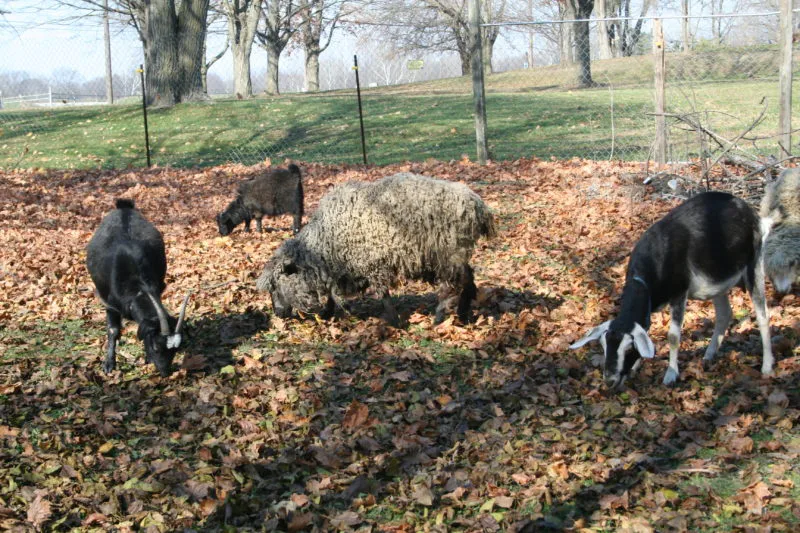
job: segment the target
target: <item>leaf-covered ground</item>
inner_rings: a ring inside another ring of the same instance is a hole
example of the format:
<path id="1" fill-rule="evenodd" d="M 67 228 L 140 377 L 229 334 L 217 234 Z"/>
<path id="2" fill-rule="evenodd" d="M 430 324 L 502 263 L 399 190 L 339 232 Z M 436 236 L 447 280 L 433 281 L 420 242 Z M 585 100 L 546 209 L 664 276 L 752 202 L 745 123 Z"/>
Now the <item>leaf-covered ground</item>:
<path id="1" fill-rule="evenodd" d="M 712 306 L 694 301 L 687 310 L 681 356 L 682 381 L 672 390 L 659 384 L 665 370 L 667 311 L 654 314 L 651 331 L 659 353 L 619 395 L 602 388 L 598 345 L 571 353 L 567 344 L 614 312 L 629 251 L 641 232 L 675 204 L 636 184 L 639 164 L 522 160 L 482 167 L 466 162 L 436 162 L 369 168 L 306 165 L 307 212 L 333 184 L 411 170 L 467 183 L 487 201 L 498 217 L 499 237 L 479 245 L 474 257 L 479 293 L 474 324 L 433 326 L 434 288 L 419 283 L 404 284 L 393 293 L 406 323 L 396 330 L 379 319 L 381 304 L 366 297 L 331 321 L 274 319 L 266 295 L 255 292 L 254 281 L 263 263 L 289 233 L 290 217 L 264 220 L 278 231 L 218 237 L 213 218 L 231 198 L 235 182 L 254 169 L 232 166 L 198 170 L 8 172 L 0 179 L 0 528 L 92 531 L 270 530 L 421 531 L 631 531 L 796 530 L 800 525 L 800 430 L 797 342 L 800 320 L 794 295 L 772 305 L 773 342 L 779 360 L 775 379 L 760 378 L 760 341 L 746 294 L 736 291 L 732 299 L 736 320 L 715 367 L 705 372 L 699 362 L 713 324 Z M 195 291 L 190 307 L 190 340 L 175 373 L 165 380 L 146 364 L 132 324 L 126 328 L 115 374 L 103 375 L 104 313 L 84 268 L 85 244 L 115 197 L 129 197 L 165 233 L 169 265 L 166 306 L 175 311 L 186 289 Z"/>

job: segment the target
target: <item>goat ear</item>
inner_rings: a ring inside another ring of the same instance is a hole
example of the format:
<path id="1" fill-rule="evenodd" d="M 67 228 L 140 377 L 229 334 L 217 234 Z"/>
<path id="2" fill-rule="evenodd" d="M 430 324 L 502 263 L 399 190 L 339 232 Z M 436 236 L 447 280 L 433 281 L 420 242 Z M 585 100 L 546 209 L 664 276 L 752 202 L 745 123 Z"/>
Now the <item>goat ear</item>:
<path id="1" fill-rule="evenodd" d="M 639 323 L 635 323 L 632 333 L 634 344 L 641 357 L 646 358 L 654 358 L 655 354 L 655 347 L 647 332 Z"/>
<path id="2" fill-rule="evenodd" d="M 595 327 L 590 330 L 580 339 L 569 346 L 570 349 L 576 349 L 581 347 L 591 341 L 597 340 L 604 334 L 608 331 L 611 321 L 611 319 Z"/>

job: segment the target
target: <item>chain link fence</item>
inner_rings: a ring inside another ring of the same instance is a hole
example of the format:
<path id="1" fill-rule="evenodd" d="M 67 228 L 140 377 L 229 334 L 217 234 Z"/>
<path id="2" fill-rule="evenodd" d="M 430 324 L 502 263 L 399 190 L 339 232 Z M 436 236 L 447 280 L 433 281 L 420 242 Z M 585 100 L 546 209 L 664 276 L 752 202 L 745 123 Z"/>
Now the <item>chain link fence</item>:
<path id="1" fill-rule="evenodd" d="M 475 158 L 475 137 L 471 77 L 464 74 L 459 54 L 453 51 L 401 52 L 380 44 L 381 25 L 347 22 L 346 33 L 320 57 L 320 93 L 304 93 L 302 55 L 295 49 L 281 59 L 281 96 L 265 96 L 266 58 L 256 46 L 251 61 L 255 100 L 231 96 L 230 65 L 221 60 L 208 71 L 207 85 L 213 104 L 246 107 L 252 130 L 242 130 L 233 142 L 218 145 L 206 162 L 230 161 L 247 164 L 288 159 L 326 163 L 359 163 L 363 159 L 353 56 L 357 56 L 368 162 L 382 164 L 410 160 Z M 574 23 L 553 20 L 484 25 L 484 32 L 495 39 L 490 58 L 484 58 L 489 154 L 495 161 L 523 157 L 646 160 L 654 158 L 655 112 L 654 18 L 591 20 L 587 39 L 580 40 Z M 687 27 L 677 18 L 664 17 L 665 85 L 669 161 L 688 161 L 705 155 L 711 143 L 736 140 L 741 153 L 753 157 L 778 153 L 778 14 L 762 14 L 758 16 L 692 17 Z M 79 60 L 102 66 L 102 33 L 80 33 L 81 46 L 58 48 L 59 68 L 47 73 L 0 67 L 0 126 L 4 136 L 49 130 L 51 115 L 75 107 L 78 93 L 104 95 L 102 69 L 93 77 L 78 70 Z M 141 97 L 135 68 L 142 56 L 129 32 L 117 32 L 112 42 L 116 103 L 134 106 Z M 25 93 L 57 92 L 65 97 L 19 110 L 23 102 L 7 99 Z M 168 138 L 172 124 L 163 113 L 150 116 L 151 129 Z M 14 38 L 23 54 L 41 50 L 41 44 L 24 43 L 24 34 Z M 588 52 L 592 78 L 587 81 L 581 59 Z M 222 47 L 218 36 L 208 41 L 209 56 Z M 120 167 L 131 162 L 108 157 L 104 164 Z M 96 55 L 72 57 L 86 45 Z M 38 57 L 26 57 L 24 64 L 39 65 Z M 174 165 L 193 158 L 165 160 Z"/>

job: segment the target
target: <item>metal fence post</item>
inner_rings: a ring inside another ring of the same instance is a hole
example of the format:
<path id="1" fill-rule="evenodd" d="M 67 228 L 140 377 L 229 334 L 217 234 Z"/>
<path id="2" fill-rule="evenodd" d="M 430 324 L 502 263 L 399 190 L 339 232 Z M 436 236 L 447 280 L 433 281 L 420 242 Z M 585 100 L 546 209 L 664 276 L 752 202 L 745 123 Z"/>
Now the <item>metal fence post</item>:
<path id="1" fill-rule="evenodd" d="M 359 75 L 357 55 L 354 55 L 354 64 L 353 69 L 355 72 L 358 106 L 360 125 L 361 142 L 363 161 L 364 165 L 367 165 L 367 157 L 365 139 L 365 135 L 363 117 L 363 113 L 361 96 Z"/>
<path id="2" fill-rule="evenodd" d="M 792 105 L 792 45 L 793 21 L 792 0 L 780 0 L 780 16 L 778 40 L 780 44 L 779 103 L 779 122 L 780 144 L 782 152 L 781 156 L 791 156 L 792 152 L 791 137 L 792 123 L 791 119 Z"/>
<path id="3" fill-rule="evenodd" d="M 653 19 L 653 42 L 655 109 L 655 145 L 654 154 L 656 162 L 661 165 L 666 164 L 667 152 L 667 132 L 665 112 L 665 49 L 664 36 L 662 22 L 660 19 Z"/>
<path id="4" fill-rule="evenodd" d="M 481 34 L 480 0 L 469 0 L 469 25 L 472 83 L 475 114 L 475 125 L 477 152 L 477 156 L 479 164 L 485 164 L 488 157 L 488 149 L 486 135 L 486 116 L 484 82 Z"/>
<path id="5" fill-rule="evenodd" d="M 146 94 L 146 90 L 143 64 L 141 64 L 138 70 L 140 74 L 142 97 L 142 106 L 144 122 L 145 144 L 146 151 L 147 167 L 151 168 L 151 162 L 149 140 L 149 136 L 147 114 Z"/>

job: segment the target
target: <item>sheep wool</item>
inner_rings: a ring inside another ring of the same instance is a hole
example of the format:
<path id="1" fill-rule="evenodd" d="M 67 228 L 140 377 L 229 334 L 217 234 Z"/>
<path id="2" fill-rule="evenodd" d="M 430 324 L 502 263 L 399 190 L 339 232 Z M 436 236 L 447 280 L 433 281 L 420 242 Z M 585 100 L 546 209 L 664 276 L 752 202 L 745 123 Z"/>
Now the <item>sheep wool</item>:
<path id="1" fill-rule="evenodd" d="M 762 223 L 767 231 L 764 247 L 765 271 L 779 292 L 787 292 L 798 275 L 798 266 L 800 262 L 800 168 L 784 170 L 778 178 L 767 186 L 760 208 Z"/>
<path id="2" fill-rule="evenodd" d="M 480 197 L 465 185 L 410 173 L 399 173 L 371 183 L 351 182 L 338 186 L 324 196 L 309 222 L 296 237 L 285 242 L 276 252 L 257 281 L 257 288 L 272 292 L 275 304 L 275 292 L 294 292 L 293 307 L 302 311 L 315 312 L 310 302 L 315 301 L 324 306 L 328 295 L 339 305 L 342 297 L 352 295 L 369 287 L 381 294 L 401 279 L 421 279 L 461 285 L 473 283 L 469 261 L 479 237 L 492 237 L 495 233 L 494 221 L 490 211 Z M 282 276 L 287 264 L 301 272 L 303 287 L 295 287 L 293 291 L 286 291 L 282 284 L 290 283 L 286 276 Z"/>

